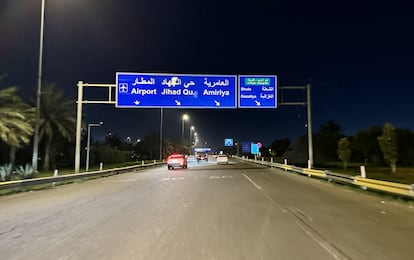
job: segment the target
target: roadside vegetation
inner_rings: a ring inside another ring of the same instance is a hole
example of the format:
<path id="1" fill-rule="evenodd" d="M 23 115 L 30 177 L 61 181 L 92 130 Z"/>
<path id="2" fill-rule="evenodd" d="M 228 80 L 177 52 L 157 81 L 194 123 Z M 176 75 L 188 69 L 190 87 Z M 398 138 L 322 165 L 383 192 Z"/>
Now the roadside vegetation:
<path id="1" fill-rule="evenodd" d="M 39 151 L 38 171 L 34 171 L 32 166 L 33 138 L 35 122 L 35 105 L 22 99 L 19 94 L 19 88 L 14 86 L 10 87 L 4 87 L 0 85 L 0 181 L 6 181 L 40 177 L 53 176 L 55 168 L 59 170 L 59 175 L 73 173 L 73 167 L 75 159 L 74 149 L 75 145 L 76 113 L 76 107 L 75 98 L 66 96 L 62 89 L 54 84 L 45 83 L 43 87 L 40 112 Z M 159 155 L 159 133 L 151 132 L 144 136 L 139 142 L 133 143 L 129 140 L 124 140 L 115 133 L 108 133 L 103 141 L 97 141 L 91 140 L 89 168 L 90 171 L 97 170 L 102 161 L 104 169 L 134 165 L 164 158 L 174 151 L 184 152 L 189 150 L 188 146 L 184 146 L 178 141 L 163 139 L 163 155 Z M 81 136 L 81 146 L 86 147 L 87 127 L 83 126 Z M 81 148 L 81 171 L 85 168 L 86 150 Z"/>
<path id="2" fill-rule="evenodd" d="M 360 166 L 364 166 L 366 170 L 367 178 L 383 180 L 408 184 L 414 184 L 414 133 L 409 129 L 401 129 L 395 128 L 391 123 L 385 123 L 384 126 L 371 126 L 366 129 L 361 130 L 352 136 L 346 136 L 343 131 L 340 125 L 334 121 L 327 121 L 313 136 L 314 167 L 318 169 L 328 170 L 353 176 L 360 175 Z M 275 162 L 283 163 L 286 158 L 289 164 L 291 164 L 301 167 L 307 167 L 308 153 L 307 136 L 305 135 L 292 142 L 288 139 L 281 139 L 275 140 L 270 146 L 261 148 L 262 157 L 274 157 Z"/>

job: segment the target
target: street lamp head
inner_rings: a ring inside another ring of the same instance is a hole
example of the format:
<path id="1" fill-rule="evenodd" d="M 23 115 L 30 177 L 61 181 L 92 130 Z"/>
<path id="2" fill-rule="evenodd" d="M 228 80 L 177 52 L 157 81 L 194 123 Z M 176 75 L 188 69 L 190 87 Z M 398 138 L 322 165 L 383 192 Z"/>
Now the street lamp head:
<path id="1" fill-rule="evenodd" d="M 189 117 L 187 114 L 184 114 L 182 117 L 183 120 L 186 121 L 190 118 Z"/>
<path id="2" fill-rule="evenodd" d="M 98 123 L 90 123 L 89 122 L 88 127 L 99 127 L 103 125 L 103 122 L 102 121 Z"/>

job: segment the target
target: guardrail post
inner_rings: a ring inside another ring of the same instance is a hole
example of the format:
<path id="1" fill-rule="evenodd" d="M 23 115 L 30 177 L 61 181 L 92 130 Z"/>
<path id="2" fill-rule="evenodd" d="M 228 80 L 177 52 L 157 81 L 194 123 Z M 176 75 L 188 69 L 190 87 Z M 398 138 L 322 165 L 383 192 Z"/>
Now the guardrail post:
<path id="1" fill-rule="evenodd" d="M 156 162 L 155 158 L 153 161 L 154 165 Z"/>
<path id="2" fill-rule="evenodd" d="M 360 170 L 361 176 L 362 178 L 366 178 L 366 173 L 365 166 L 360 166 Z M 367 189 L 367 187 L 363 186 L 360 187 L 365 190 Z"/>
<path id="3" fill-rule="evenodd" d="M 54 171 L 54 175 L 52 176 L 57 177 L 58 175 L 58 169 L 55 169 Z M 52 185 L 54 187 L 56 183 L 57 182 L 53 182 Z"/>
<path id="4" fill-rule="evenodd" d="M 308 169 L 311 169 L 312 167 L 312 165 L 311 160 L 308 160 Z"/>
<path id="5" fill-rule="evenodd" d="M 142 164 L 143 166 L 145 162 L 143 161 L 145 160 L 142 160 Z"/>
<path id="6" fill-rule="evenodd" d="M 285 157 L 284 162 L 284 164 L 287 165 L 288 163 L 288 161 Z"/>
<path id="7" fill-rule="evenodd" d="M 103 162 L 100 162 L 99 171 L 102 171 L 103 169 Z"/>
<path id="8" fill-rule="evenodd" d="M 366 173 L 365 166 L 360 166 L 360 170 L 361 176 L 362 178 L 366 178 Z"/>
<path id="9" fill-rule="evenodd" d="M 264 157 L 260 158 L 262 159 L 262 162 L 264 162 Z"/>
<path id="10" fill-rule="evenodd" d="M 273 164 L 273 157 L 269 158 L 271 159 L 271 164 Z"/>

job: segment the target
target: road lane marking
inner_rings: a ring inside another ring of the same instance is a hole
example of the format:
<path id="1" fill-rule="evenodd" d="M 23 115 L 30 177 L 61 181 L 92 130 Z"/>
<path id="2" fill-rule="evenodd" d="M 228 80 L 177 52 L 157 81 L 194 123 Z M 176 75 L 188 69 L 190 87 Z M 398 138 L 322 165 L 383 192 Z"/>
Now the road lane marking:
<path id="1" fill-rule="evenodd" d="M 223 175 L 221 176 L 209 176 L 209 179 L 230 179 L 234 177 L 230 175 Z"/>
<path id="2" fill-rule="evenodd" d="M 167 181 L 172 180 L 173 181 L 180 180 L 184 180 L 184 177 L 165 177 L 160 180 L 162 181 Z"/>
<path id="3" fill-rule="evenodd" d="M 350 259 L 337 248 L 328 241 L 322 237 L 317 237 L 320 236 L 315 230 L 308 230 L 309 227 L 306 227 L 303 222 L 296 222 L 297 225 L 313 240 L 317 243 L 324 249 L 334 258 L 338 260 L 346 260 Z"/>
<path id="4" fill-rule="evenodd" d="M 251 183 L 259 190 L 262 190 L 262 188 L 251 179 L 246 175 L 242 173 L 243 176 Z"/>
<path id="5" fill-rule="evenodd" d="M 337 260 L 346 260 L 351 258 L 346 256 L 344 252 L 339 249 L 333 244 L 325 238 L 315 229 L 308 223 L 301 218 L 301 216 L 307 217 L 308 221 L 313 219 L 307 215 L 303 212 L 297 209 L 293 210 L 293 209 L 286 206 L 282 203 L 270 197 L 264 190 L 245 174 L 241 174 L 247 179 L 268 199 L 274 203 L 280 206 L 285 213 L 289 212 L 295 216 L 299 221 L 295 221 L 296 225 L 301 229 L 313 240 L 317 243 L 327 252 L 334 258 Z M 299 212 L 300 214 L 296 213 Z"/>

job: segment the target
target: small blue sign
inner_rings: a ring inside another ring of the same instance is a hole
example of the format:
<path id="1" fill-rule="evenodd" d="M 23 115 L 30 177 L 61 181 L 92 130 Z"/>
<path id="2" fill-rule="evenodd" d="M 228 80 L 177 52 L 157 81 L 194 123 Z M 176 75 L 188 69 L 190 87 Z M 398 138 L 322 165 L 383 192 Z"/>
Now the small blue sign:
<path id="1" fill-rule="evenodd" d="M 259 148 L 258 144 L 252 143 L 251 144 L 251 154 L 255 154 L 258 155 L 259 153 Z"/>
<path id="2" fill-rule="evenodd" d="M 116 84 L 117 88 L 116 95 L 116 107 L 125 108 L 157 108 L 161 107 L 170 108 L 237 108 L 237 75 L 204 75 L 182 74 L 165 74 L 143 73 L 132 73 L 118 72 L 116 75 Z"/>
<path id="3" fill-rule="evenodd" d="M 232 147 L 233 145 L 233 139 L 229 138 L 226 138 L 224 141 L 224 146 L 228 147 Z"/>
<path id="4" fill-rule="evenodd" d="M 277 76 L 265 75 L 258 76 L 244 75 L 239 75 L 239 108 L 277 108 Z"/>
<path id="5" fill-rule="evenodd" d="M 251 146 L 252 142 L 242 142 L 242 153 L 251 153 Z"/>

